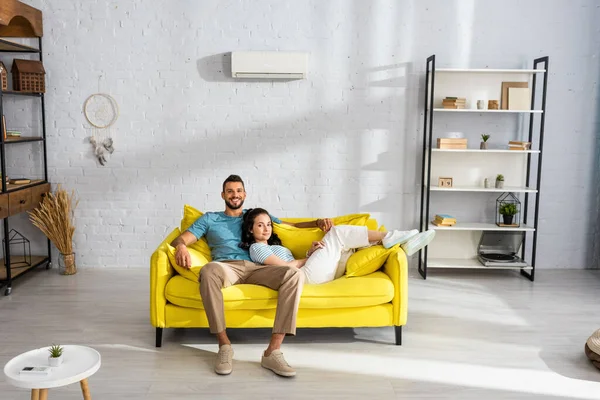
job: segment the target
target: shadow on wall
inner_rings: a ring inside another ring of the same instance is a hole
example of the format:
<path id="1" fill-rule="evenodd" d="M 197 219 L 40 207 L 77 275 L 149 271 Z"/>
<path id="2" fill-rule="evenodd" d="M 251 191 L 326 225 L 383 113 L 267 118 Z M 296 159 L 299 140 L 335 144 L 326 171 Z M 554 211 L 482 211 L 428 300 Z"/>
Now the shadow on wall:
<path id="1" fill-rule="evenodd" d="M 591 242 L 588 248 L 588 265 L 593 269 L 600 269 L 600 87 L 596 86 L 596 93 L 595 97 L 596 101 L 595 136 L 594 146 L 595 144 L 594 170 L 594 174 L 592 174 L 591 190 L 589 191 L 592 197 L 590 204 L 595 205 L 593 209 L 596 214 L 596 223 L 592 224 L 593 228 L 590 237 Z M 600 80 L 600 70 L 598 75 Z"/>

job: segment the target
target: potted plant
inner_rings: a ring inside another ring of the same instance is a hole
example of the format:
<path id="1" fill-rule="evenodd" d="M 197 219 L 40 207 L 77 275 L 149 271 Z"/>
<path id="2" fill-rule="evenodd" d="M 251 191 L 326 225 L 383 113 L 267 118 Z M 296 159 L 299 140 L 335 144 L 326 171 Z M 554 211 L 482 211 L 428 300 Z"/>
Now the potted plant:
<path id="1" fill-rule="evenodd" d="M 63 348 L 59 345 L 52 345 L 49 349 L 50 356 L 48 357 L 49 365 L 53 367 L 56 367 L 61 365 L 63 360 Z"/>
<path id="2" fill-rule="evenodd" d="M 513 221 L 513 217 L 517 214 L 517 208 L 516 204 L 512 203 L 504 203 L 500 205 L 499 213 L 503 216 L 503 220 L 505 225 L 512 225 Z"/>
<path id="3" fill-rule="evenodd" d="M 488 134 L 482 134 L 481 136 L 483 141 L 480 144 L 480 149 L 486 149 L 488 148 L 487 141 L 490 137 L 490 135 Z"/>
<path id="4" fill-rule="evenodd" d="M 496 178 L 495 187 L 498 188 L 503 188 L 504 186 L 504 177 L 502 174 L 498 174 Z"/>
<path id="5" fill-rule="evenodd" d="M 75 198 L 74 191 L 70 194 L 59 185 L 55 194 L 49 193 L 44 198 L 40 206 L 29 212 L 30 218 L 34 226 L 38 227 L 52 242 L 60 252 L 59 261 L 59 273 L 66 275 L 74 275 L 77 271 L 75 260 L 75 254 L 73 251 L 73 237 L 75 230 L 73 219 L 73 214 L 78 202 Z"/>

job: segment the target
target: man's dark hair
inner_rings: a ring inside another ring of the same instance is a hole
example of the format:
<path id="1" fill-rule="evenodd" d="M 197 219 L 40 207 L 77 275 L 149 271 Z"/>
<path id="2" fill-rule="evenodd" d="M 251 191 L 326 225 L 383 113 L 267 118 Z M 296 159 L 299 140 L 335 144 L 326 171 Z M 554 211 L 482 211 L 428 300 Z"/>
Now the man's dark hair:
<path id="1" fill-rule="evenodd" d="M 253 227 L 255 218 L 259 215 L 264 214 L 270 217 L 269 213 L 264 209 L 260 208 L 248 209 L 243 216 L 242 230 L 242 234 L 241 241 L 239 247 L 247 250 L 255 241 L 253 234 L 250 232 Z M 282 245 L 282 243 L 278 236 L 273 232 L 267 242 L 270 245 Z"/>
<path id="2" fill-rule="evenodd" d="M 239 175 L 235 175 L 231 174 L 223 183 L 223 192 L 225 191 L 225 187 L 228 182 L 240 182 L 244 188 L 245 190 L 245 186 L 244 183 L 242 179 Z"/>

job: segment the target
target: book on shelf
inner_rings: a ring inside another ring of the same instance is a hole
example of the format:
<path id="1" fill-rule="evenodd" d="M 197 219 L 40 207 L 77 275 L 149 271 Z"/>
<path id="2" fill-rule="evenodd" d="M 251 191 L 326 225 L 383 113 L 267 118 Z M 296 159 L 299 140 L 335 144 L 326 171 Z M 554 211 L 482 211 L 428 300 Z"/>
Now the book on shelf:
<path id="1" fill-rule="evenodd" d="M 31 183 L 31 180 L 27 178 L 13 178 L 15 179 L 10 179 L 9 182 L 11 184 L 26 184 Z"/>
<path id="2" fill-rule="evenodd" d="M 457 223 L 456 222 L 456 218 L 447 214 L 436 214 L 433 219 L 432 224 L 436 225 L 437 226 L 452 226 Z"/>

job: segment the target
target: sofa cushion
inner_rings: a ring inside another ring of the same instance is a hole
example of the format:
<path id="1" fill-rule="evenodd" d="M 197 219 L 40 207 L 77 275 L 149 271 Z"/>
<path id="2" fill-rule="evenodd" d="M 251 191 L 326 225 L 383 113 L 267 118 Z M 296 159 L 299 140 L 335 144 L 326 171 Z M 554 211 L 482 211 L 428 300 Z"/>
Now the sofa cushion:
<path id="1" fill-rule="evenodd" d="M 189 205 L 185 204 L 184 207 L 184 214 L 182 219 L 180 228 L 181 232 L 185 232 L 197 219 L 201 217 L 204 213 Z M 212 261 L 211 251 L 205 238 L 203 237 L 192 244 L 187 248 L 193 249 L 201 253 L 208 261 Z"/>
<path id="2" fill-rule="evenodd" d="M 185 268 L 178 265 L 176 261 L 175 255 L 176 249 L 167 243 L 167 254 L 171 264 L 176 271 L 183 277 L 196 283 L 198 282 L 200 270 L 203 266 L 209 262 L 205 255 L 198 251 L 192 248 L 188 248 L 191 260 L 191 268 Z"/>
<path id="3" fill-rule="evenodd" d="M 391 302 L 394 295 L 394 285 L 388 276 L 382 272 L 376 272 L 366 276 L 349 278 L 344 276 L 331 282 L 319 285 L 305 285 L 301 297 L 300 308 L 313 309 L 348 308 L 377 305 Z M 277 305 L 277 291 L 259 285 L 239 284 L 223 289 L 223 297 L 226 310 L 237 309 L 274 309 Z M 169 302 L 184 307 L 203 309 L 198 283 L 187 279 L 181 276 L 175 275 L 168 282 L 166 288 L 166 297 Z"/>
<path id="4" fill-rule="evenodd" d="M 296 259 L 301 259 L 306 257 L 306 253 L 310 248 L 312 242 L 321 240 L 325 234 L 320 228 L 297 228 L 293 226 L 282 224 L 273 224 L 273 232 L 276 233 L 281 240 L 283 245 L 288 248 Z M 332 218 L 334 225 L 352 225 L 365 226 L 369 218 L 370 214 L 351 214 Z M 303 221 L 299 219 L 289 220 L 283 219 L 283 221 L 298 223 Z M 307 219 L 309 222 L 311 219 Z"/>
<path id="5" fill-rule="evenodd" d="M 383 266 L 389 255 L 395 248 L 386 249 L 381 244 L 356 251 L 355 253 L 350 256 L 346 264 L 346 275 L 349 277 L 358 277 L 368 275 L 378 270 Z"/>

